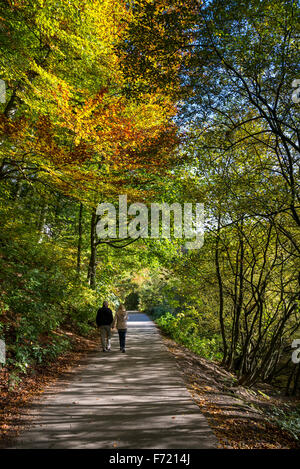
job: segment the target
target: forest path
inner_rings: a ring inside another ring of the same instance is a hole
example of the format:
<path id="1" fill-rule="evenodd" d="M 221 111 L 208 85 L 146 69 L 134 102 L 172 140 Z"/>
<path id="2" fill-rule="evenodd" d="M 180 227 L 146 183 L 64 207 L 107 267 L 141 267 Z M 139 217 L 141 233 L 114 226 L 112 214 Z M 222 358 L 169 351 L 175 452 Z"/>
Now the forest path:
<path id="1" fill-rule="evenodd" d="M 136 312 L 129 314 L 126 355 L 119 352 L 118 334 L 114 334 L 112 341 L 112 350 L 109 354 L 98 351 L 91 353 L 66 382 L 59 380 L 54 386 L 47 389 L 42 398 L 33 403 L 29 414 L 33 416 L 32 426 L 23 431 L 11 447 L 15 448 L 52 449 L 107 448 L 156 449 L 217 448 L 218 441 L 185 386 L 178 370 L 174 357 L 168 352 L 155 325 L 146 315 Z"/>

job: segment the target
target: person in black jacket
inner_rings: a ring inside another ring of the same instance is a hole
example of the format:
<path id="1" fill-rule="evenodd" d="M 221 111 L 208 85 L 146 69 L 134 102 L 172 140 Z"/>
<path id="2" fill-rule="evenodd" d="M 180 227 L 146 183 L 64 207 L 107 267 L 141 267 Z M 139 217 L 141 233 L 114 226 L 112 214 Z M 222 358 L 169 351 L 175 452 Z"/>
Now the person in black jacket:
<path id="1" fill-rule="evenodd" d="M 113 321 L 113 314 L 111 310 L 108 306 L 108 302 L 104 301 L 102 307 L 98 309 L 96 320 L 97 326 L 99 327 L 100 331 L 101 343 L 103 352 L 110 351 L 111 347 L 111 328 Z"/>

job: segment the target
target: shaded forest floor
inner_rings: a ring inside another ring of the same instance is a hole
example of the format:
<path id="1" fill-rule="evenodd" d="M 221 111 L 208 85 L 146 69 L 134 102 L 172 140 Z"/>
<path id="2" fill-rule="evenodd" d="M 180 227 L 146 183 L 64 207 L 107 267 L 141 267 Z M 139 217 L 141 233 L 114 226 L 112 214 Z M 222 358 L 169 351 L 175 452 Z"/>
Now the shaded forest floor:
<path id="1" fill-rule="evenodd" d="M 162 335 L 166 345 L 175 358 L 187 387 L 201 411 L 206 417 L 219 440 L 222 448 L 241 449 L 289 449 L 300 448 L 300 443 L 288 432 L 280 429 L 276 423 L 270 422 L 269 417 L 274 408 L 284 408 L 287 404 L 293 408 L 299 401 L 279 395 L 272 386 L 262 385 L 251 389 L 238 385 L 233 375 L 216 363 L 205 359 L 198 356 L 183 346 L 178 344 L 164 335 Z"/>
<path id="2" fill-rule="evenodd" d="M 96 332 L 88 338 L 81 336 L 69 331 L 64 331 L 69 337 L 73 348 L 60 356 L 54 361 L 42 366 L 37 366 L 31 370 L 31 373 L 23 377 L 22 381 L 15 385 L 13 389 L 10 389 L 11 385 L 9 375 L 5 369 L 0 370 L 0 447 L 17 436 L 26 424 L 26 416 L 27 410 L 32 401 L 42 395 L 46 387 L 52 384 L 66 372 L 72 372 L 76 370 L 76 366 L 80 366 L 79 362 L 91 351 L 95 350 L 99 345 L 99 337 Z"/>

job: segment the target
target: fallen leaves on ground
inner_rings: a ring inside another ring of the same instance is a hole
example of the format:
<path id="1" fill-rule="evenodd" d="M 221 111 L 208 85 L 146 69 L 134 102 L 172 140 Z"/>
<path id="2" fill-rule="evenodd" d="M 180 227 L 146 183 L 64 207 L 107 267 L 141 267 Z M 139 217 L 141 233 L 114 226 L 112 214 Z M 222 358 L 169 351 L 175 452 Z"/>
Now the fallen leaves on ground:
<path id="1" fill-rule="evenodd" d="M 94 335 L 90 338 L 85 338 L 72 333 L 71 332 L 72 350 L 58 357 L 46 366 L 39 366 L 31 370 L 31 374 L 24 376 L 21 382 L 13 389 L 9 389 L 9 374 L 5 368 L 0 371 L 0 447 L 6 447 L 7 443 L 17 436 L 20 432 L 29 422 L 27 414 L 27 410 L 31 402 L 43 394 L 46 387 L 53 384 L 64 373 L 73 371 L 76 366 L 81 367 L 78 363 L 88 352 L 94 350 L 100 344 Z"/>
<path id="2" fill-rule="evenodd" d="M 299 443 L 288 433 L 282 430 L 276 425 L 268 421 L 264 409 L 273 405 L 280 405 L 280 399 L 269 396 L 260 390 L 248 389 L 238 385 L 234 376 L 216 363 L 198 356 L 183 346 L 162 335 L 163 339 L 169 350 L 176 357 L 176 363 L 182 375 L 188 390 L 206 418 L 217 437 L 222 448 L 235 449 L 290 449 L 299 448 Z"/>

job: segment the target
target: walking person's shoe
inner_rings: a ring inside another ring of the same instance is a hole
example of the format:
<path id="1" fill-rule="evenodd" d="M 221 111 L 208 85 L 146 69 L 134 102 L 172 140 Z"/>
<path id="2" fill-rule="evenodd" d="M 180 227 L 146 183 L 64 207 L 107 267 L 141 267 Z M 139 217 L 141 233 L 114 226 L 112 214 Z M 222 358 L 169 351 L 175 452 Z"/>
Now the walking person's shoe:
<path id="1" fill-rule="evenodd" d="M 125 353 L 126 352 L 124 347 L 122 350 L 122 353 Z"/>
<path id="2" fill-rule="evenodd" d="M 103 349 L 102 352 L 106 352 L 106 349 Z"/>

